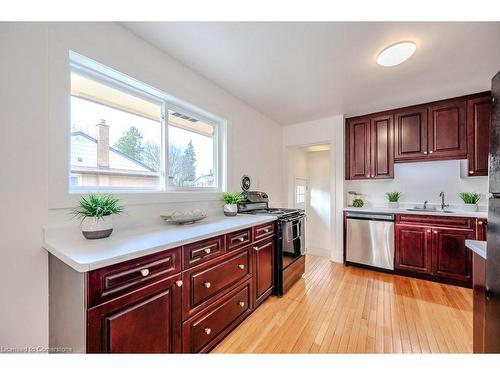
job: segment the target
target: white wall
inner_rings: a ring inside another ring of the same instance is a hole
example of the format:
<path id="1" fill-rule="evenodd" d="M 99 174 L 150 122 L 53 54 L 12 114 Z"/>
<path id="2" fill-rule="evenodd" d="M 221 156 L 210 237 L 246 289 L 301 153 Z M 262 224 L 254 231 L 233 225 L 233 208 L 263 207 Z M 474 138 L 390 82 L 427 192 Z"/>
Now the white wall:
<path id="1" fill-rule="evenodd" d="M 387 201 L 385 193 L 391 191 L 402 191 L 401 203 L 416 204 L 422 204 L 426 199 L 431 204 L 440 204 L 439 192 L 445 191 L 446 203 L 458 205 L 461 203 L 458 193 L 475 191 L 482 194 L 480 205 L 487 205 L 488 177 L 467 177 L 461 178 L 461 161 L 457 160 L 439 161 L 395 164 L 394 179 L 388 180 L 351 180 L 345 182 L 345 192 L 352 191 L 362 193 L 367 206 L 383 206 Z"/>
<path id="2" fill-rule="evenodd" d="M 342 115 L 332 117 L 308 122 L 295 124 L 283 127 L 283 170 L 285 174 L 283 178 L 283 196 L 289 198 L 289 184 L 290 178 L 287 163 L 287 152 L 290 147 L 295 147 L 319 144 L 330 144 L 331 148 L 330 155 L 331 167 L 333 171 L 330 176 L 331 206 L 331 236 L 332 234 L 330 259 L 337 262 L 343 262 L 343 216 L 344 194 L 344 175 L 343 171 L 344 159 L 344 119 Z"/>
<path id="3" fill-rule="evenodd" d="M 67 145 L 53 147 L 53 138 L 69 130 L 69 112 L 68 103 L 69 87 L 68 50 L 72 50 L 224 118 L 228 121 L 228 189 L 239 190 L 239 179 L 244 172 L 253 178 L 255 188 L 268 192 L 273 205 L 281 205 L 282 173 L 281 127 L 209 81 L 195 73 L 118 25 L 110 23 L 72 23 L 50 24 L 35 23 L 13 24 L 1 23 L 0 28 L 1 120 L 0 155 L 2 161 L 0 186 L 4 213 L 1 218 L 2 246 L 0 253 L 0 346 L 46 346 L 48 342 L 48 321 L 47 256 L 41 245 L 42 226 L 70 222 L 76 227 L 66 210 L 49 210 L 49 197 L 54 186 L 53 175 L 55 165 L 66 167 Z M 154 203 L 143 204 L 139 201 L 127 207 L 128 214 L 116 220 L 116 227 L 143 223 L 149 219 L 157 220 L 160 212 L 198 207 L 206 210 L 211 214 L 222 212 L 216 199 L 192 202 Z"/>
<path id="4" fill-rule="evenodd" d="M 308 189 L 307 212 L 307 234 L 308 252 L 317 255 L 329 257 L 330 255 L 332 237 L 331 234 L 331 202 L 330 175 L 335 172 L 331 169 L 330 151 L 321 151 L 317 152 L 307 152 Z"/>

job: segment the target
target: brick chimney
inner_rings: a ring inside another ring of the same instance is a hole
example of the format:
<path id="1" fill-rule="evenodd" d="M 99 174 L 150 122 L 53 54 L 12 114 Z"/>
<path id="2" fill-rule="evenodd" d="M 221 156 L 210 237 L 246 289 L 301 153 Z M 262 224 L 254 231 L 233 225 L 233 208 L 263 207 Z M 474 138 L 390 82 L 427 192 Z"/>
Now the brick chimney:
<path id="1" fill-rule="evenodd" d="M 109 168 L 109 125 L 107 125 L 104 119 L 100 119 L 102 120 L 96 125 L 97 129 L 97 164 L 98 168 Z"/>

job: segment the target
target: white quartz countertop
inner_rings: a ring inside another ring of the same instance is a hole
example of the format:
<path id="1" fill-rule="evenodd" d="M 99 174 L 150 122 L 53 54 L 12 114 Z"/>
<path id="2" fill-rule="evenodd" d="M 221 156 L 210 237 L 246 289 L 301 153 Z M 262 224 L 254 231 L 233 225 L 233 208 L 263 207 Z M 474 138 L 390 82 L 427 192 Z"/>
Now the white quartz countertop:
<path id="1" fill-rule="evenodd" d="M 482 211 L 472 212 L 468 211 L 456 210 L 452 209 L 451 212 L 442 212 L 438 210 L 434 211 L 410 211 L 406 208 L 399 208 L 395 209 L 386 207 L 364 207 L 360 208 L 350 207 L 345 207 L 344 211 L 374 212 L 386 213 L 401 214 L 427 215 L 444 216 L 452 216 L 467 217 L 482 218 L 487 219 L 488 215 L 488 211 Z"/>
<path id="2" fill-rule="evenodd" d="M 487 242 L 485 241 L 470 240 L 466 240 L 466 244 L 465 242 L 466 247 L 473 251 L 475 253 L 482 257 L 483 259 L 487 259 Z"/>
<path id="3" fill-rule="evenodd" d="M 247 215 L 243 214 L 232 217 L 219 216 L 211 217 L 194 224 L 182 226 L 164 224 L 125 230 L 120 231 L 116 229 L 110 237 L 97 240 L 86 240 L 81 234 L 74 231 L 67 231 L 62 228 L 58 230 L 53 228 L 44 230 L 44 236 L 43 247 L 52 254 L 79 272 L 86 272 L 164 250 L 253 226 L 276 220 L 275 216 L 255 215 Z"/>

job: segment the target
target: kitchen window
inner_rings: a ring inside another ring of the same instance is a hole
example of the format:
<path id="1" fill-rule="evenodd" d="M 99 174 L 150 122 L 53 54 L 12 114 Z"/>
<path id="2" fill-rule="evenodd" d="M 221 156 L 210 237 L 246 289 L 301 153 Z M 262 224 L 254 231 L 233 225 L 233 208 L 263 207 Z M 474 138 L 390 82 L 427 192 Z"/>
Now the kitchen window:
<path id="1" fill-rule="evenodd" d="M 74 53 L 70 59 L 71 75 L 71 102 L 70 161 L 69 180 L 70 192 L 91 191 L 126 191 L 137 192 L 160 191 L 221 191 L 223 183 L 222 172 L 223 136 L 224 125 L 223 121 L 148 86 Z"/>

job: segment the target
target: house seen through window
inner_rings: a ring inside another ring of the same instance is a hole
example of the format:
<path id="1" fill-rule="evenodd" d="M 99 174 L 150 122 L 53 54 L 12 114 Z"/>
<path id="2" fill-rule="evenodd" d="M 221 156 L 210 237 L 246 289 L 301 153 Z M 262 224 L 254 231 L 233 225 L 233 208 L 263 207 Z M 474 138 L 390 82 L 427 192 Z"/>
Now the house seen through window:
<path id="1" fill-rule="evenodd" d="M 168 101 L 126 86 L 103 77 L 72 69 L 71 74 L 71 148 L 70 189 L 123 190 L 172 190 L 215 189 L 219 188 L 218 169 L 218 124 L 205 120 L 200 116 L 172 106 Z"/>

